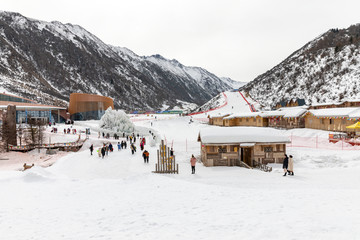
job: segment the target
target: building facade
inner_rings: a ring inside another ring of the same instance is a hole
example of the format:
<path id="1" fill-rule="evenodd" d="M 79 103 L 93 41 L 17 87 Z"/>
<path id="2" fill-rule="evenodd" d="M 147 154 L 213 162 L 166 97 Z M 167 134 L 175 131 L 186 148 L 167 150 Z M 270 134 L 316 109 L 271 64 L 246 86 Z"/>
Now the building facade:
<path id="1" fill-rule="evenodd" d="M 201 144 L 201 160 L 205 166 L 241 166 L 245 164 L 250 167 L 253 167 L 258 164 L 278 163 L 282 163 L 286 149 L 286 144 L 291 142 L 288 138 L 283 136 L 278 130 L 273 129 L 269 129 L 266 131 L 260 128 L 252 128 L 235 127 L 231 128 L 218 128 L 202 129 L 199 134 L 198 140 Z"/>
<path id="2" fill-rule="evenodd" d="M 99 120 L 104 114 L 106 110 L 110 107 L 114 109 L 113 99 L 108 97 L 98 95 L 79 93 L 73 93 L 70 95 L 69 110 L 70 116 L 72 120 Z"/>

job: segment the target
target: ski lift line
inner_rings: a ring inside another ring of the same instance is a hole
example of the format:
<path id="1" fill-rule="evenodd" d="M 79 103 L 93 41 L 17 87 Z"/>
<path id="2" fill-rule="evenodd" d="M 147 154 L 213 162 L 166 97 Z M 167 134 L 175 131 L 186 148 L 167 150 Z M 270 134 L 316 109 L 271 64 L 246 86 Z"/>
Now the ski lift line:
<path id="1" fill-rule="evenodd" d="M 248 102 L 246 98 L 245 98 L 241 92 L 242 91 L 238 91 L 242 97 L 249 106 L 251 112 L 255 112 L 255 109 L 253 105 Z"/>
<path id="2" fill-rule="evenodd" d="M 226 94 L 224 93 L 226 92 L 222 92 L 223 96 L 224 94 L 225 99 L 225 103 L 222 105 L 215 108 L 210 109 L 205 111 L 195 112 L 197 113 L 191 113 L 187 115 L 190 116 L 200 114 L 205 113 L 219 109 L 225 107 L 228 103 L 228 99 Z"/>

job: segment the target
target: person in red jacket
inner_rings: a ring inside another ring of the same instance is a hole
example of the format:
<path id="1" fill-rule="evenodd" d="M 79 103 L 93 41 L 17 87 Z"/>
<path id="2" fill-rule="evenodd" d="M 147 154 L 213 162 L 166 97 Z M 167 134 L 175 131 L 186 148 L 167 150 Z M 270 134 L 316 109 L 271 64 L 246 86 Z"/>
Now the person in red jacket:
<path id="1" fill-rule="evenodd" d="M 192 170 L 192 174 L 195 174 L 195 171 L 196 159 L 193 154 L 190 160 Z"/>

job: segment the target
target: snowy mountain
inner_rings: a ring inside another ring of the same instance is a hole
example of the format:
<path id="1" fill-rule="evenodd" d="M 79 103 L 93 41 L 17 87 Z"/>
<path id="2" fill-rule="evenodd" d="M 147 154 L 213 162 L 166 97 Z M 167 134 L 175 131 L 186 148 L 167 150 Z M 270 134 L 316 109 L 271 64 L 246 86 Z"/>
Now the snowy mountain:
<path id="1" fill-rule="evenodd" d="M 247 84 L 249 82 L 245 82 L 235 81 L 230 78 L 224 77 L 222 77 L 221 80 L 222 80 L 230 86 L 233 88 L 231 89 L 238 89 Z"/>
<path id="2" fill-rule="evenodd" d="M 160 109 L 166 106 L 170 108 L 181 107 L 181 103 L 194 103 L 201 105 L 219 93 L 232 88 L 229 84 L 213 74 L 199 67 L 187 67 L 175 60 L 169 60 L 159 55 L 155 55 L 147 57 L 137 55 L 129 49 L 108 45 L 95 36 L 79 26 L 57 22 L 45 22 L 27 18 L 17 13 L 0 12 L 0 89 L 21 96 L 37 100 L 42 103 L 66 105 L 70 93 L 77 92 L 97 94 L 112 97 L 116 108 L 135 110 Z"/>
<path id="3" fill-rule="evenodd" d="M 360 25 L 358 24 L 345 29 L 332 29 L 306 44 L 306 45 L 292 54 L 282 62 L 270 70 L 256 78 L 241 89 L 249 93 L 252 98 L 258 101 L 265 106 L 272 106 L 281 101 L 287 101 L 298 98 L 303 98 L 309 104 L 339 101 L 346 99 L 356 99 L 360 98 L 360 36 Z"/>

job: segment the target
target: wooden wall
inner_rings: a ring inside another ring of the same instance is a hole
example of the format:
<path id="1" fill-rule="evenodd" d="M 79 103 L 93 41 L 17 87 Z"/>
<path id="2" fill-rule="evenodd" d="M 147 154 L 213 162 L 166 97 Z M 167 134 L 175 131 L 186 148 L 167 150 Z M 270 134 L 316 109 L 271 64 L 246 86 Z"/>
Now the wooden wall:
<path id="1" fill-rule="evenodd" d="M 202 145 L 201 150 L 201 159 L 204 165 L 209 167 L 210 166 L 240 166 L 236 161 L 240 161 L 241 157 L 239 152 L 241 152 L 241 147 L 238 145 Z M 284 156 L 286 152 L 286 144 L 283 143 L 279 144 L 272 144 L 262 145 L 258 144 L 252 147 L 251 156 L 251 161 L 255 160 L 256 161 L 263 164 L 272 163 L 282 163 Z"/>
<path id="2" fill-rule="evenodd" d="M 339 131 L 343 132 L 348 131 L 352 131 L 348 129 L 345 127 L 353 124 L 357 122 L 356 120 L 351 120 L 339 118 L 318 118 L 315 116 L 311 114 L 307 114 L 305 117 L 305 128 L 317 129 L 321 130 L 334 131 Z"/>

